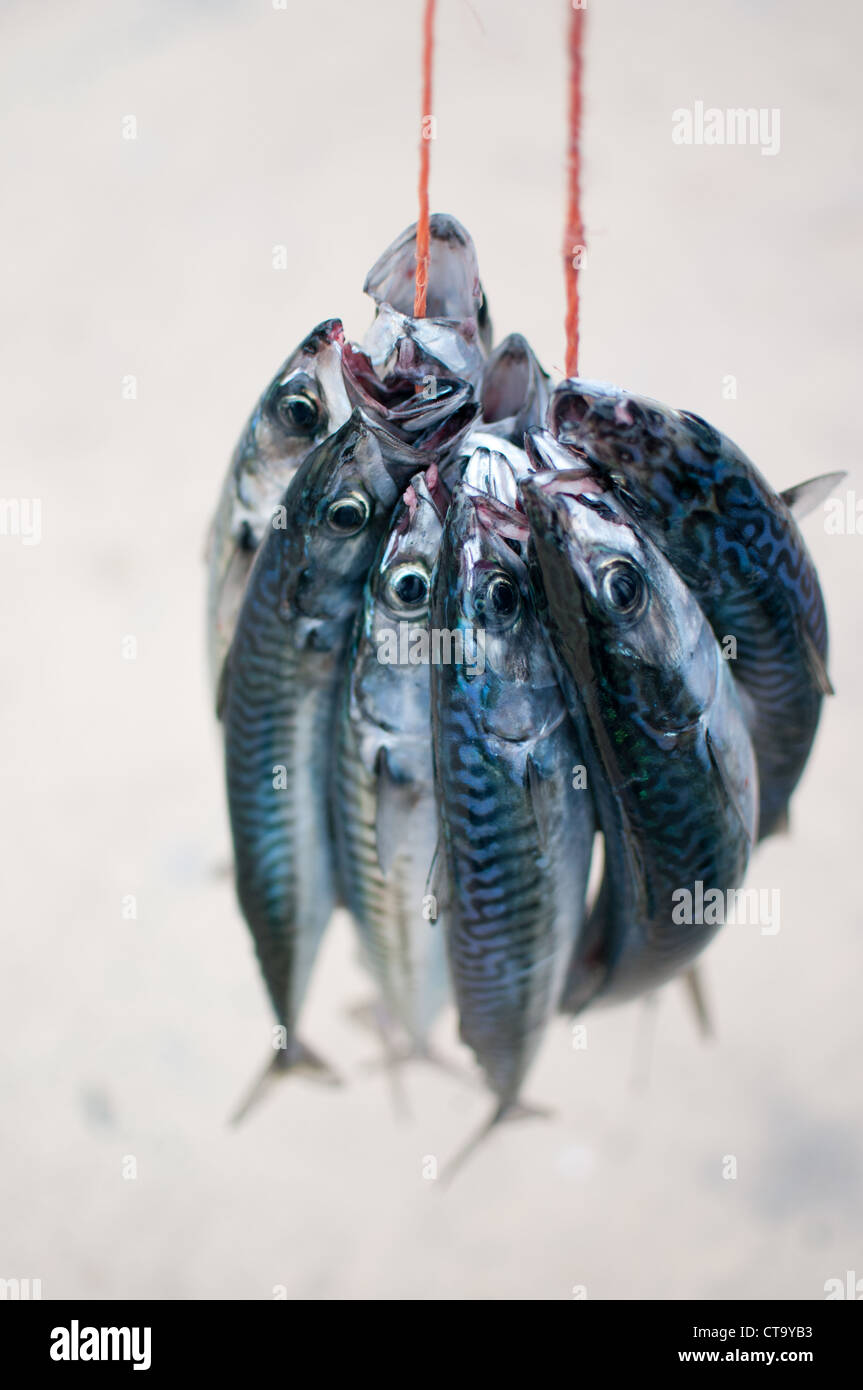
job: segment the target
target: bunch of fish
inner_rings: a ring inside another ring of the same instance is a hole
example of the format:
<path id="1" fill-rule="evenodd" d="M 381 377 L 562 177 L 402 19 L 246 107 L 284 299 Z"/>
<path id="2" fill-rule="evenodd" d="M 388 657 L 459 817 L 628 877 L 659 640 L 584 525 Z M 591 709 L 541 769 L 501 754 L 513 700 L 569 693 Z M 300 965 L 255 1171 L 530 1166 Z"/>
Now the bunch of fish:
<path id="1" fill-rule="evenodd" d="M 339 319 L 321 322 L 289 357 L 257 403 L 232 459 L 210 536 L 208 640 L 214 694 L 223 729 L 237 891 L 278 1023 L 272 1073 L 300 1068 L 337 1079 L 296 1030 L 321 939 L 337 904 L 348 907 L 379 996 L 378 1017 L 398 1055 L 430 1056 L 430 1030 L 449 997 L 495 1101 L 493 1121 L 520 1112 L 523 1083 L 553 1016 L 651 991 L 690 965 L 718 928 L 675 911 L 678 891 L 698 885 L 725 895 L 741 885 L 754 843 L 785 825 L 789 800 L 812 747 L 823 696 L 828 692 L 826 614 L 816 572 L 795 520 L 829 492 L 837 474 L 777 495 L 734 444 L 701 419 L 605 384 L 570 378 L 555 388 L 520 334 L 494 346 L 472 239 L 453 217 L 431 218 L 427 317 L 413 317 L 417 229 L 409 228 L 378 260 L 365 281 L 376 315 L 361 345 L 348 342 Z M 605 844 L 602 883 L 588 908 L 588 879 L 597 831 Z"/>

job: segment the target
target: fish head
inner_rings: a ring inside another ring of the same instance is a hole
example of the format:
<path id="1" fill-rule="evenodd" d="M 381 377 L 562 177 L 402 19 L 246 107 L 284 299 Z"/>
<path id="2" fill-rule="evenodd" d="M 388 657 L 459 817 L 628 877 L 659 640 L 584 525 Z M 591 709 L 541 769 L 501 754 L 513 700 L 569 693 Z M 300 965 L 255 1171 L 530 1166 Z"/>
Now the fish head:
<path id="1" fill-rule="evenodd" d="M 491 354 L 484 367 L 480 394 L 482 426 L 521 445 L 525 430 L 541 425 L 545 419 L 550 393 L 550 381 L 527 341 L 521 334 L 513 333 L 503 340 Z"/>
<path id="2" fill-rule="evenodd" d="M 428 318 L 473 321 L 482 341 L 490 341 L 491 330 L 485 295 L 480 282 L 476 250 L 470 234 L 455 218 L 445 214 L 435 213 L 429 219 L 429 263 L 426 304 Z M 407 317 L 413 314 L 415 298 L 417 225 L 416 222 L 401 234 L 379 258 L 366 277 L 364 290 L 379 307 L 385 304 Z"/>
<path id="3" fill-rule="evenodd" d="M 722 436 L 699 417 L 679 412 L 650 398 L 639 396 L 609 384 L 575 378 L 562 382 L 553 393 L 548 412 L 549 428 L 562 445 L 580 448 L 631 513 L 654 538 L 670 532 L 676 534 L 699 509 L 712 507 L 713 488 L 720 478 L 725 442 Z"/>
<path id="4" fill-rule="evenodd" d="M 256 471 L 275 476 L 286 486 L 292 472 L 314 446 L 344 423 L 352 411 L 342 379 L 341 360 L 344 336 L 341 320 L 331 319 L 320 323 L 302 342 L 281 367 L 258 403 L 241 446 L 247 469 L 253 477 Z"/>
<path id="5" fill-rule="evenodd" d="M 464 652 L 479 658 L 462 664 L 460 678 L 474 689 L 474 698 L 481 703 L 483 724 L 488 732 L 513 743 L 544 736 L 563 716 L 562 701 L 545 635 L 532 599 L 526 557 L 528 534 L 525 516 L 497 500 L 462 483 L 456 490 L 447 518 L 433 585 L 432 624 L 445 632 L 462 633 Z"/>
<path id="6" fill-rule="evenodd" d="M 343 426 L 311 452 L 298 470 L 272 523 L 277 529 L 283 521 L 281 606 L 284 613 L 299 613 L 308 618 L 341 618 L 352 612 L 399 493 L 384 463 L 378 442 L 359 412 L 355 410 Z"/>
<path id="7" fill-rule="evenodd" d="M 393 517 L 391 527 L 370 580 L 370 592 L 374 601 L 377 623 L 389 625 L 405 622 L 410 625 L 428 626 L 431 578 L 440 546 L 448 500 L 436 468 L 433 464 L 426 474 L 417 474 L 406 489 Z"/>
<path id="8" fill-rule="evenodd" d="M 663 733 L 690 727 L 712 697 L 716 680 L 718 646 L 698 604 L 682 579 L 615 495 L 601 480 L 577 470 L 537 473 L 523 482 L 521 492 L 531 532 L 531 545 L 551 619 L 556 646 L 577 688 L 586 689 L 599 684 L 636 708 L 645 722 Z"/>
<path id="9" fill-rule="evenodd" d="M 449 458 L 442 471 L 443 480 L 451 490 L 460 481 L 501 501 L 514 510 L 520 507 L 517 489 L 517 482 L 535 468 L 524 449 L 505 438 L 483 429 L 472 428 L 457 451 Z"/>
<path id="10" fill-rule="evenodd" d="M 428 655 L 427 639 L 431 582 L 449 499 L 433 466 L 424 474 L 415 475 L 393 513 L 390 526 L 369 575 L 363 613 L 362 640 L 358 644 L 353 683 L 354 694 L 365 717 L 377 731 L 386 730 L 397 738 L 427 734 L 429 715 Z"/>
<path id="11" fill-rule="evenodd" d="M 518 492 L 517 488 L 518 476 L 509 458 L 503 453 L 486 445 L 479 445 L 468 458 L 461 480 L 469 487 L 476 491 L 497 499 L 512 510 L 517 506 Z"/>
<path id="12" fill-rule="evenodd" d="M 380 351 L 367 351 L 350 344 L 345 346 L 342 362 L 344 381 L 349 398 L 362 412 L 379 439 L 385 458 L 403 487 L 419 468 L 442 462 L 457 448 L 477 415 L 478 404 L 469 371 L 460 360 L 455 368 L 433 354 L 414 331 L 415 321 L 402 320 Z"/>
<path id="13" fill-rule="evenodd" d="M 406 489 L 393 515 L 391 525 L 369 579 L 370 603 L 367 607 L 367 637 L 378 647 L 385 632 L 397 631 L 402 624 L 409 632 L 428 627 L 431 581 L 435 563 L 439 550 L 449 496 L 442 486 L 436 467 L 432 465 L 426 474 L 417 474 Z"/>

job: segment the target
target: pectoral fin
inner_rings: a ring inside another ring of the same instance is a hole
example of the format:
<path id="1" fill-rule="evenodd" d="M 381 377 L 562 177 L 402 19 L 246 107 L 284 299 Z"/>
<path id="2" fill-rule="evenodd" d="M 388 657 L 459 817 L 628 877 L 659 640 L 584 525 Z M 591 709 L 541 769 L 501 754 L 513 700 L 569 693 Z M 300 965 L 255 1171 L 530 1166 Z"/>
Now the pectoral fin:
<path id="1" fill-rule="evenodd" d="M 746 816 L 736 786 L 726 765 L 722 751 L 717 745 L 711 736 L 709 729 L 705 729 L 705 741 L 708 754 L 712 766 L 718 778 L 727 799 L 737 815 L 750 843 L 754 840 L 755 827 Z"/>
<path id="2" fill-rule="evenodd" d="M 532 755 L 528 755 L 526 760 L 525 775 L 525 784 L 528 791 L 534 816 L 536 821 L 541 849 L 545 849 L 553 838 L 559 815 L 559 799 L 556 781 L 544 775 Z"/>
<path id="3" fill-rule="evenodd" d="M 833 695 L 835 692 L 826 669 L 824 660 L 807 628 L 801 624 L 798 629 L 800 639 L 811 676 L 816 687 L 822 695 Z"/>

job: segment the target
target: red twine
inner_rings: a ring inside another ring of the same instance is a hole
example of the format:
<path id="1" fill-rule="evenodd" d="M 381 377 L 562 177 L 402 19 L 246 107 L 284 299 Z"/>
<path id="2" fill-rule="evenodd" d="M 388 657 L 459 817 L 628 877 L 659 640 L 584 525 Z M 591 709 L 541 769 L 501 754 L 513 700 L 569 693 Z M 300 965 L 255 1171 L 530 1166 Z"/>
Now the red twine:
<path id="1" fill-rule="evenodd" d="M 433 136 L 434 119 L 431 113 L 432 99 L 432 75 L 434 40 L 434 25 L 436 0 L 425 0 L 423 29 L 422 80 L 422 98 L 420 144 L 419 202 L 416 244 L 416 270 L 414 317 L 424 317 L 426 313 L 427 291 L 429 268 L 429 190 L 430 142 Z"/>
<path id="2" fill-rule="evenodd" d="M 582 108 L 582 51 L 585 9 L 574 0 L 570 0 L 571 8 L 569 35 L 569 109 L 567 165 L 567 207 L 563 250 L 566 293 L 566 316 L 565 320 L 566 350 L 565 366 L 567 377 L 577 376 L 579 345 L 579 297 L 578 274 L 584 263 L 584 230 L 581 213 L 580 196 L 581 162 L 580 147 Z"/>

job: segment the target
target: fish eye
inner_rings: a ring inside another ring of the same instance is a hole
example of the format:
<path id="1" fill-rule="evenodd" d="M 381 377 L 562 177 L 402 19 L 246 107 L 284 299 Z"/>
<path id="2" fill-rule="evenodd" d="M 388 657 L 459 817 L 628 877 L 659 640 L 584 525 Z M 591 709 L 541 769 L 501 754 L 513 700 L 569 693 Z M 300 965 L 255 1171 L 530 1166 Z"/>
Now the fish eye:
<path id="1" fill-rule="evenodd" d="M 370 515 L 369 501 L 361 493 L 353 492 L 342 496 L 333 501 L 327 509 L 326 518 L 330 530 L 342 537 L 349 537 L 357 534 L 363 529 Z"/>
<path id="2" fill-rule="evenodd" d="M 521 601 L 518 586 L 505 574 L 501 572 L 493 575 L 487 582 L 477 599 L 476 606 L 478 613 L 484 617 L 487 626 L 506 627 L 514 620 L 519 611 Z"/>
<path id="3" fill-rule="evenodd" d="M 280 423 L 293 434 L 312 436 L 319 427 L 322 415 L 320 404 L 311 393 L 290 388 L 276 399 L 275 410 Z"/>
<path id="4" fill-rule="evenodd" d="M 387 577 L 386 586 L 386 596 L 392 608 L 406 616 L 417 616 L 423 613 L 427 607 L 429 595 L 429 579 L 428 570 L 416 563 L 407 563 L 394 568 Z"/>
<path id="5" fill-rule="evenodd" d="M 602 596 L 607 604 L 619 616 L 632 617 L 643 611 L 647 600 L 647 589 L 645 581 L 639 569 L 630 562 L 621 560 L 613 562 L 606 567 L 602 575 L 600 588 Z"/>

